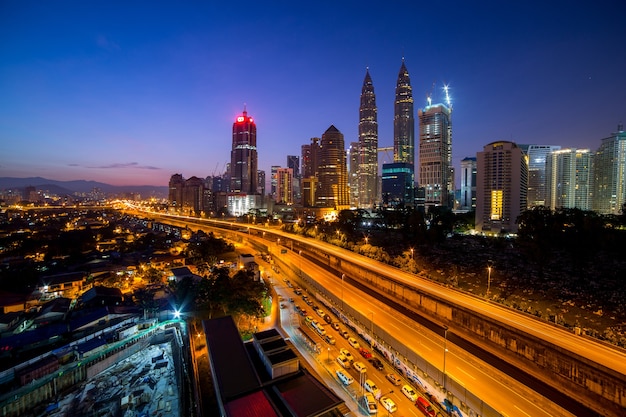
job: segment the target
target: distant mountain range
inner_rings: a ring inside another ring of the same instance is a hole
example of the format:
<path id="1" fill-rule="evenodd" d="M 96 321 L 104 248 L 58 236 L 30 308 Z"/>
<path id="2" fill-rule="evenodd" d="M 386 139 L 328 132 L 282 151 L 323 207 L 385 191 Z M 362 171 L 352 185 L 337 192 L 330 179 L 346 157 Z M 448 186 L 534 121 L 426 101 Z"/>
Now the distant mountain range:
<path id="1" fill-rule="evenodd" d="M 86 193 L 92 191 L 95 187 L 107 194 L 138 193 L 146 197 L 152 196 L 162 198 L 166 198 L 168 194 L 168 186 L 116 186 L 104 183 L 93 181 L 80 180 L 70 181 L 59 181 L 38 177 L 21 178 L 9 177 L 0 177 L 0 189 L 18 189 L 22 190 L 26 187 L 33 186 L 38 190 L 45 190 L 58 195 L 72 195 L 75 193 Z"/>

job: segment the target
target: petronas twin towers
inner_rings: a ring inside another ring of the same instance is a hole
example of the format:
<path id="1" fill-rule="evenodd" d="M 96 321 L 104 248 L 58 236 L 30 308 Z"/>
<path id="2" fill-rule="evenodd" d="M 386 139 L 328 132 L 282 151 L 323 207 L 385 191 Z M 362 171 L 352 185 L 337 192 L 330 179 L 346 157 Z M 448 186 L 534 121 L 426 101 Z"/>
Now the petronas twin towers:
<path id="1" fill-rule="evenodd" d="M 359 207 L 365 208 L 372 207 L 380 198 L 378 182 L 378 128 L 376 99 L 372 79 L 367 69 L 361 92 L 359 114 L 359 154 L 358 181 Z M 415 132 L 414 123 L 414 104 L 409 75 L 403 59 L 399 73 L 395 93 L 394 118 L 394 161 L 414 165 L 414 136 Z"/>

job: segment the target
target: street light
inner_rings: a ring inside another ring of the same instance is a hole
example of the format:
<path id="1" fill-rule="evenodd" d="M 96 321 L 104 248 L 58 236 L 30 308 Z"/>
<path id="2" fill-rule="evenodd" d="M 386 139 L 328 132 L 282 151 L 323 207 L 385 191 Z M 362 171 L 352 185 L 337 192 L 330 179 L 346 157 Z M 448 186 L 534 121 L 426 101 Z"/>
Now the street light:
<path id="1" fill-rule="evenodd" d="M 488 286 L 486 294 L 487 299 L 489 296 L 490 290 L 491 272 L 492 268 L 491 264 L 489 264 L 487 270 L 488 268 Z"/>
<path id="2" fill-rule="evenodd" d="M 446 368 L 446 362 L 447 342 L 447 336 L 448 326 L 444 324 L 444 341 L 443 362 L 443 381 L 444 393 L 447 397 L 446 383 L 447 381 Z"/>
<path id="3" fill-rule="evenodd" d="M 414 258 L 414 248 L 410 248 L 411 256 L 412 261 Z"/>

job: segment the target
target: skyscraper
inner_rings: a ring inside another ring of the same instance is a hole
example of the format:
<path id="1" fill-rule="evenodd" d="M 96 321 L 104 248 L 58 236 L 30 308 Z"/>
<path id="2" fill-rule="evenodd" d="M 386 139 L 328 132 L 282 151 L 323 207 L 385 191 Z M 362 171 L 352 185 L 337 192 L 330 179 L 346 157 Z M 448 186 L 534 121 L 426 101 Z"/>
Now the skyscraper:
<path id="1" fill-rule="evenodd" d="M 257 169 L 258 161 L 256 141 L 256 126 L 252 117 L 248 117 L 247 112 L 244 107 L 243 114 L 237 117 L 233 125 L 231 158 L 230 171 L 230 192 L 235 193 L 249 195 L 255 195 L 257 192 Z"/>
<path id="2" fill-rule="evenodd" d="M 532 207 L 545 205 L 547 191 L 546 184 L 546 164 L 547 156 L 552 152 L 562 148 L 557 145 L 520 145 L 520 148 L 527 153 L 529 162 L 528 195 L 528 207 Z"/>
<path id="3" fill-rule="evenodd" d="M 593 210 L 601 214 L 619 214 L 623 210 L 626 203 L 626 133 L 620 123 L 616 132 L 606 138 L 602 139 L 601 144 L 594 157 L 593 204 Z"/>
<path id="4" fill-rule="evenodd" d="M 476 206 L 476 189 L 477 163 L 475 157 L 465 157 L 461 162 L 461 185 L 460 208 L 462 210 L 475 210 Z"/>
<path id="5" fill-rule="evenodd" d="M 358 158 L 358 206 L 363 208 L 372 207 L 378 198 L 378 134 L 377 111 L 376 100 L 372 80 L 368 70 L 366 70 L 366 74 L 364 79 L 360 98 L 359 117 L 359 135 Z"/>
<path id="6" fill-rule="evenodd" d="M 332 207 L 338 210 L 349 207 L 349 199 L 347 173 L 346 155 L 343 134 L 332 124 L 322 136 L 320 144 L 320 154 L 318 171 L 319 187 L 316 197 L 316 205 L 323 207 Z"/>
<path id="7" fill-rule="evenodd" d="M 561 150 L 556 150 L 548 154 L 546 158 L 545 177 L 545 206 L 553 210 L 560 208 L 577 208 L 583 210 L 591 210 L 591 186 L 592 176 L 591 172 L 593 153 L 588 149 L 565 149 Z"/>
<path id="8" fill-rule="evenodd" d="M 506 141 L 497 141 L 484 146 L 483 151 L 477 153 L 477 192 L 475 222 L 475 228 L 477 232 L 498 233 L 517 233 L 517 218 L 527 207 L 528 166 L 527 155 L 515 143 Z"/>
<path id="9" fill-rule="evenodd" d="M 441 206 L 453 208 L 454 202 L 454 175 L 452 161 L 452 135 L 451 112 L 450 107 L 443 104 L 431 105 L 429 100 L 429 105 L 424 108 L 418 110 L 419 126 L 419 148 L 418 179 L 419 187 L 424 189 L 425 207 Z"/>
<path id="10" fill-rule="evenodd" d="M 276 174 L 276 195 L 275 199 L 276 203 L 285 204 L 293 204 L 293 170 L 289 168 L 278 167 Z"/>
<path id="11" fill-rule="evenodd" d="M 414 158 L 414 113 L 412 89 L 408 72 L 403 58 L 397 81 L 395 92 L 394 121 L 394 162 L 410 163 L 415 167 Z"/>

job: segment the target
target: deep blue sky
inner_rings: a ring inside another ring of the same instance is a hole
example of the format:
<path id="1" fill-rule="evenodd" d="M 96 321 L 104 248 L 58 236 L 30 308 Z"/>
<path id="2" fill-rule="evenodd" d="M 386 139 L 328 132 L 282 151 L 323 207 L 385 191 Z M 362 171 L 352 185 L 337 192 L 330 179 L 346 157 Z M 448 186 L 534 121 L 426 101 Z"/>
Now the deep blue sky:
<path id="1" fill-rule="evenodd" d="M 596 149 L 626 118 L 626 4 L 623 0 L 587 2 L 557 1 L 500 2 L 454 1 L 276 1 L 238 2 L 44 1 L 0 0 L 0 176 L 42 176 L 58 180 L 88 179 L 119 185 L 165 185 L 174 172 L 187 177 L 221 174 L 230 157 L 232 123 L 245 105 L 257 124 L 259 168 L 269 171 L 271 165 L 285 166 L 287 154 L 300 155 L 300 148 L 333 124 L 345 135 L 346 146 L 357 139 L 359 97 L 366 67 L 370 68 L 378 103 L 379 146 L 392 146 L 394 88 L 403 55 L 410 75 L 417 108 L 426 104 L 425 96 L 432 91 L 435 102 L 442 100 L 441 87 L 449 83 L 453 102 L 453 157 L 456 168 L 465 156 L 473 156 L 489 142 L 499 140 Z"/>

